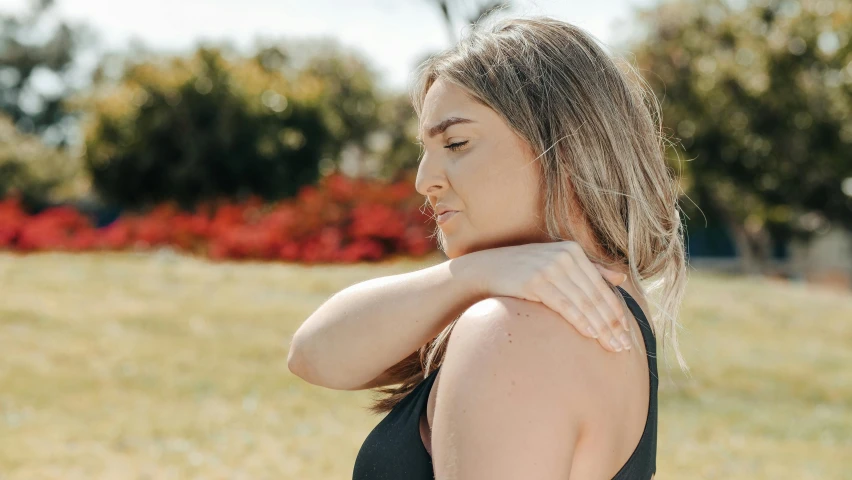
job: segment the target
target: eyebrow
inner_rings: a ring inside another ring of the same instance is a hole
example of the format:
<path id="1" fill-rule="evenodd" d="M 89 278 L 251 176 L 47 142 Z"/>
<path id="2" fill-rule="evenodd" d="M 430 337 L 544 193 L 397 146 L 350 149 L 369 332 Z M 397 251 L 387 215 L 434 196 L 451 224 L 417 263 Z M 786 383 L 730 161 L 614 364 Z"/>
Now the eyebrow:
<path id="1" fill-rule="evenodd" d="M 456 124 L 467 123 L 476 123 L 475 121 L 468 119 L 460 117 L 450 117 L 428 129 L 428 133 L 429 139 L 440 134 L 447 130 L 451 126 Z M 416 139 L 417 141 L 422 143 L 422 139 L 419 135 Z"/>

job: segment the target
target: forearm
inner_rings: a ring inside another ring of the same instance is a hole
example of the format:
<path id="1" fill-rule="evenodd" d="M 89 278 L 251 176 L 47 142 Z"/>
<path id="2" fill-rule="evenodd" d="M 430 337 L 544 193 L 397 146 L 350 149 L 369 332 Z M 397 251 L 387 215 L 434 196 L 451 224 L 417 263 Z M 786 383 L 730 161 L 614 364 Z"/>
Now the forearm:
<path id="1" fill-rule="evenodd" d="M 299 328 L 293 336 L 288 357 L 288 365 L 291 371 L 310 383 L 336 389 L 350 389 L 370 381 L 430 341 L 464 310 L 485 297 L 475 264 L 482 257 L 476 252 L 412 272 L 372 279 L 351 286 L 335 294 L 319 307 Z"/>

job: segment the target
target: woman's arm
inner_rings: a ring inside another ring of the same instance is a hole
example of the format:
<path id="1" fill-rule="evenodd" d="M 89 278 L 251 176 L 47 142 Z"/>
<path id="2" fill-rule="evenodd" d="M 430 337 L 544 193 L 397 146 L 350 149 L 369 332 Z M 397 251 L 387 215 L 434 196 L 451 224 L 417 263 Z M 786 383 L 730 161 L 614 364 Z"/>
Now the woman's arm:
<path id="1" fill-rule="evenodd" d="M 478 275 L 482 270 L 476 264 L 480 257 L 477 251 L 413 272 L 376 278 L 353 285 L 335 294 L 317 309 L 299 328 L 293 336 L 288 357 L 288 368 L 296 375 L 313 384 L 339 390 L 356 390 L 387 385 L 386 371 L 434 338 L 454 319 L 472 305 L 487 297 L 484 286 Z"/>
<path id="2" fill-rule="evenodd" d="M 580 246 L 571 240 L 545 243 L 514 245 L 476 251 L 414 272 L 376 278 L 348 287 L 332 296 L 313 313 L 294 334 L 288 356 L 288 368 L 296 375 L 313 384 L 339 390 L 356 390 L 388 385 L 387 371 L 433 339 L 453 320 L 478 301 L 494 296 L 509 296 L 542 303 L 558 313 L 584 336 L 596 338 L 604 348 L 614 351 L 631 348 L 626 332 L 625 308 L 605 280 L 616 286 L 626 278 L 624 274 L 591 263 Z"/>

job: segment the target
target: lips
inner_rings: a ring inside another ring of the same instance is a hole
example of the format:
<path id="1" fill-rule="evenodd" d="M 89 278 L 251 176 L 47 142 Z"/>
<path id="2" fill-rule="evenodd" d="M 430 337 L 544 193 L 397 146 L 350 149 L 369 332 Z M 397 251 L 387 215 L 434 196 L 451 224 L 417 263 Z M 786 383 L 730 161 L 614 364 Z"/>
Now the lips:
<path id="1" fill-rule="evenodd" d="M 452 210 L 447 210 L 437 216 L 436 220 L 438 224 L 442 224 L 447 221 L 458 213 L 458 211 Z"/>

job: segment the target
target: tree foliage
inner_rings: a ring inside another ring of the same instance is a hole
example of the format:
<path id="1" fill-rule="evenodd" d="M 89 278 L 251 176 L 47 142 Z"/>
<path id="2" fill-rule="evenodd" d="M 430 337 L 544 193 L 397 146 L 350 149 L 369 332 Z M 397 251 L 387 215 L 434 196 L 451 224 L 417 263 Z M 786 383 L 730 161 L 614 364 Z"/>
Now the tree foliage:
<path id="1" fill-rule="evenodd" d="M 35 135 L 21 132 L 14 124 L 11 117 L 0 113 L 0 199 L 12 195 L 20 195 L 28 207 L 48 201 L 61 201 L 79 196 L 90 186 L 78 159 L 70 155 L 62 149 L 46 145 Z"/>
<path id="2" fill-rule="evenodd" d="M 76 89 L 71 78 L 74 57 L 82 46 L 89 44 L 94 38 L 92 32 L 86 27 L 61 21 L 50 29 L 48 36 L 44 35 L 55 0 L 32 0 L 30 10 L 22 15 L 0 14 L 0 112 L 5 113 L 22 133 L 47 134 L 51 143 L 61 146 L 67 145 L 70 135 L 65 123 L 72 115 L 63 108 L 63 99 Z M 38 84 L 51 86 L 48 91 Z"/>
<path id="3" fill-rule="evenodd" d="M 661 101 L 664 127 L 681 141 L 670 153 L 685 158 L 686 190 L 706 213 L 718 215 L 735 234 L 741 255 L 768 256 L 771 240 L 783 240 L 795 236 L 805 237 L 832 223 L 852 228 L 852 99 L 852 3 L 826 0 L 769 0 L 731 4 L 718 0 L 677 0 L 639 11 L 641 35 L 629 48 L 636 56 L 636 63 Z M 686 210 L 698 215 L 688 204 Z"/>
<path id="4" fill-rule="evenodd" d="M 316 82 L 292 83 L 281 74 L 265 67 L 255 58 L 226 58 L 219 49 L 201 48 L 191 57 L 148 59 L 128 66 L 116 86 L 98 86 L 95 94 L 74 99 L 78 107 L 90 110 L 86 131 L 86 163 L 91 172 L 96 190 L 106 200 L 120 205 L 136 207 L 173 199 L 187 208 L 203 200 L 221 197 L 242 198 L 252 194 L 271 200 L 295 195 L 300 186 L 313 183 L 318 179 L 321 154 L 330 132 L 321 117 L 320 100 L 323 86 Z"/>

